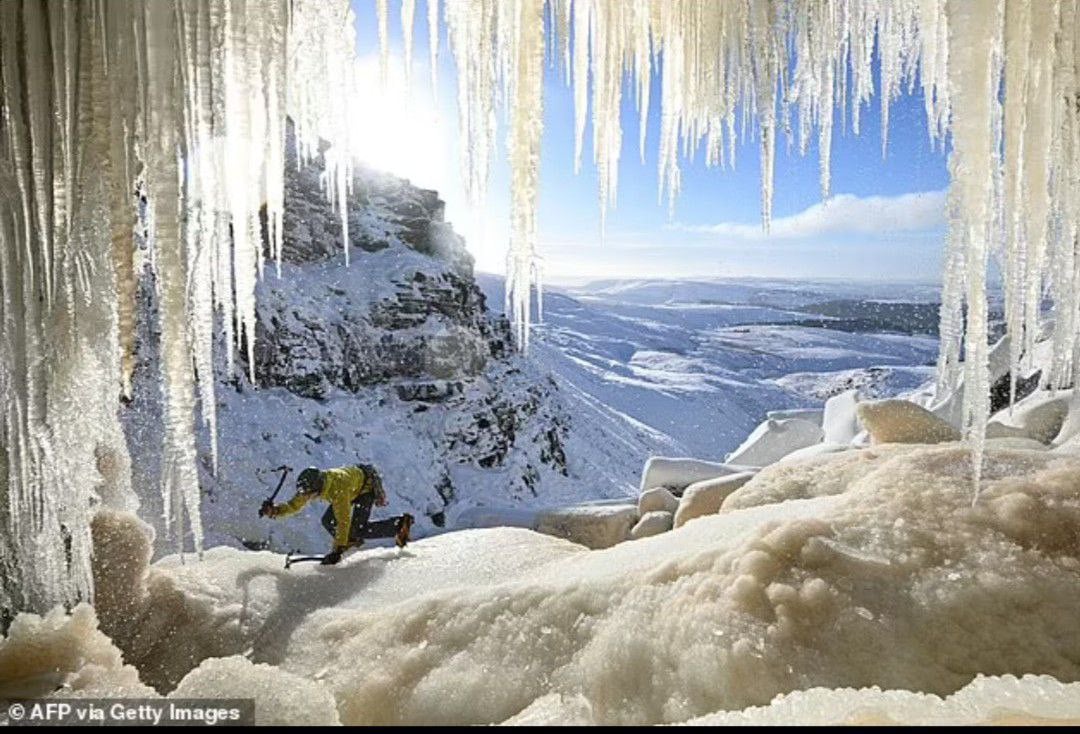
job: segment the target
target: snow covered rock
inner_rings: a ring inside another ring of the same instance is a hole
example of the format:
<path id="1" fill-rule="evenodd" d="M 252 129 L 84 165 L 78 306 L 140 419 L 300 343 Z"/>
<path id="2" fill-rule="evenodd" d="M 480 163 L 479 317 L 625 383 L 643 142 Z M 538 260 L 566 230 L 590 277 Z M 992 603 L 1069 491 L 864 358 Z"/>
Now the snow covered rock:
<path id="1" fill-rule="evenodd" d="M 970 450 L 958 444 L 929 447 L 895 444 L 769 467 L 742 489 L 771 483 L 777 490 L 659 536 L 589 552 L 571 543 L 519 529 L 475 530 L 422 539 L 407 549 L 366 549 L 331 569 L 312 566 L 285 571 L 279 555 L 215 547 L 197 564 L 168 559 L 146 569 L 148 608 L 130 619 L 140 672 L 169 670 L 191 684 L 229 674 L 269 691 L 276 668 L 333 694 L 342 724 L 497 723 L 513 718 L 612 724 L 674 722 L 767 704 L 779 694 L 822 687 L 898 689 L 948 697 L 984 672 L 1050 674 L 1063 681 L 1080 679 L 1080 496 L 1080 457 L 1050 452 L 987 450 L 981 498 L 972 508 Z"/>
<path id="2" fill-rule="evenodd" d="M 680 501 L 670 491 L 662 487 L 655 487 L 655 488 L 647 490 L 640 495 L 638 502 L 638 511 L 643 516 L 648 513 L 656 511 L 661 511 L 670 513 L 674 513 L 678 507 Z"/>
<path id="3" fill-rule="evenodd" d="M 767 419 L 774 420 L 779 420 L 796 419 L 805 420 L 820 426 L 823 423 L 824 413 L 823 409 L 816 409 L 810 408 L 805 409 L 770 410 L 766 412 Z"/>
<path id="4" fill-rule="evenodd" d="M 303 675 L 325 670 L 338 698 L 342 723 L 502 722 L 555 693 L 596 724 L 675 722 L 713 712 L 766 704 L 778 694 L 821 686 L 915 690 L 945 696 L 969 684 L 981 671 L 1049 673 L 1064 681 L 1080 678 L 1080 622 L 1074 614 L 1080 595 L 1080 461 L 1043 452 L 988 452 L 982 500 L 971 508 L 970 450 L 958 445 L 879 453 L 873 468 L 839 495 L 760 506 L 703 518 L 668 533 L 555 562 L 503 584 L 429 595 L 383 610 L 345 611 L 297 633 L 285 660 L 289 670 Z M 371 649 L 384 650 L 379 676 L 349 664 Z M 849 459 L 849 452 L 828 459 Z"/>
<path id="5" fill-rule="evenodd" d="M 220 698 L 255 699 L 255 724 L 260 725 L 285 726 L 328 726 L 340 724 L 336 709 L 336 702 L 330 690 L 320 683 L 291 674 L 271 665 L 254 663 L 241 656 L 207 659 L 184 677 L 168 697 L 181 699 Z"/>
<path id="6" fill-rule="evenodd" d="M 740 467 L 762 467 L 773 463 L 794 451 L 821 442 L 824 434 L 822 428 L 806 420 L 794 419 L 785 420 L 767 420 L 758 426 L 736 450 L 727 456 L 727 463 Z"/>
<path id="7" fill-rule="evenodd" d="M 538 517 L 536 528 L 539 532 L 566 539 L 592 549 L 608 548 L 628 539 L 632 528 L 639 519 L 638 510 L 635 505 L 592 505 L 553 510 L 541 513 Z"/>
<path id="8" fill-rule="evenodd" d="M 644 514 L 641 517 L 631 530 L 630 535 L 630 539 L 638 539 L 657 535 L 671 530 L 673 525 L 673 513 L 668 511 L 652 511 Z"/>
<path id="9" fill-rule="evenodd" d="M 1047 451 L 1050 447 L 1043 443 L 1030 438 L 1022 437 L 990 437 L 988 436 L 986 440 L 986 447 L 1001 450 Z"/>
<path id="10" fill-rule="evenodd" d="M 958 440 L 960 436 L 958 430 L 926 409 L 910 401 L 895 399 L 859 403 L 856 409 L 859 421 L 869 433 L 872 444 L 898 443 L 919 444 L 932 444 Z"/>
<path id="11" fill-rule="evenodd" d="M 678 458 L 653 456 L 647 460 L 643 470 L 639 488 L 642 493 L 652 488 L 661 487 L 678 492 L 694 482 L 737 473 L 739 470 L 723 464 L 690 458 Z"/>
<path id="12" fill-rule="evenodd" d="M 827 443 L 842 444 L 850 443 L 860 430 L 856 411 L 858 400 L 858 392 L 853 389 L 832 397 L 826 401 L 823 416 L 824 441 Z"/>
<path id="13" fill-rule="evenodd" d="M 1060 433 L 1068 415 L 1071 398 L 1071 393 L 1056 393 L 1049 391 L 1039 391 L 1015 405 L 1011 411 L 1006 408 L 993 417 L 987 426 L 987 438 L 1008 437 L 1026 437 L 1044 444 L 1050 444 Z"/>
<path id="14" fill-rule="evenodd" d="M 726 498 L 741 487 L 754 476 L 754 472 L 742 472 L 740 473 L 694 483 L 685 490 L 680 500 L 674 519 L 674 527 L 680 527 L 690 520 L 719 512 Z"/>

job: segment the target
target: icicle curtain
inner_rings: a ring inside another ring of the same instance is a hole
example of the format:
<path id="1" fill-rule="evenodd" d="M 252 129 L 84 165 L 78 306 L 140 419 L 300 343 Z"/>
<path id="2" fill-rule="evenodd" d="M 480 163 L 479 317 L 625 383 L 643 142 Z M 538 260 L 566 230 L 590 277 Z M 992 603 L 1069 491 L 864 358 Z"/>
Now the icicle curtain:
<path id="1" fill-rule="evenodd" d="M 326 194 L 341 212 L 345 262 L 349 255 L 345 202 L 350 186 L 350 119 L 363 108 L 350 94 L 355 48 L 352 14 L 347 0 L 4 0 L 0 5 L 0 439 L 0 606 L 34 608 L 90 596 L 88 519 L 94 503 L 131 501 L 115 399 L 130 390 L 135 316 L 136 220 L 149 235 L 146 249 L 159 290 L 166 417 L 164 498 L 173 531 L 182 549 L 186 523 L 197 550 L 201 543 L 194 433 L 197 419 L 215 424 L 212 373 L 215 317 L 223 328 L 229 369 L 236 351 L 252 366 L 255 286 L 265 257 L 280 258 L 285 117 L 293 118 L 300 157 L 324 156 Z M 1080 364 L 1080 255 L 1080 132 L 1077 58 L 1077 0 L 429 0 L 430 55 L 438 54 L 441 12 L 456 65 L 464 178 L 473 200 L 482 201 L 497 143 L 498 108 L 505 107 L 512 192 L 508 300 L 523 347 L 527 339 L 537 259 L 537 199 L 546 49 L 574 89 L 575 168 L 580 168 L 589 127 L 601 212 L 615 204 L 622 139 L 622 95 L 630 90 L 641 113 L 639 152 L 656 136 L 661 200 L 674 201 L 681 184 L 680 161 L 703 146 L 710 165 L 734 165 L 738 135 L 755 136 L 760 148 L 762 226 L 770 226 L 776 139 L 785 130 L 804 151 L 816 137 L 823 197 L 831 188 L 829 152 L 836 122 L 859 131 L 861 110 L 878 95 L 887 150 L 889 105 L 901 92 L 921 88 L 931 137 L 950 149 L 952 183 L 942 315 L 941 387 L 955 390 L 963 374 L 965 433 L 979 449 L 989 407 L 986 332 L 987 262 L 1001 260 L 1013 365 L 1030 360 L 1046 295 L 1053 301 L 1053 358 L 1046 378 L 1055 388 L 1074 384 Z M 416 3 L 375 0 L 373 13 L 387 69 L 392 5 L 408 35 L 405 66 L 412 63 Z M 648 106 L 660 104 L 660 130 L 647 130 Z"/>
<path id="2" fill-rule="evenodd" d="M 120 396 L 130 394 L 134 352 L 137 263 L 145 258 L 153 267 L 160 309 L 161 387 L 166 411 L 162 478 L 166 521 L 181 552 L 188 536 L 198 552 L 202 542 L 195 443 L 196 421 L 201 417 L 214 435 L 214 323 L 222 324 L 230 370 L 235 350 L 245 354 L 250 369 L 255 328 L 255 286 L 266 254 L 278 261 L 281 252 L 286 112 L 294 119 L 300 157 L 325 156 L 327 195 L 343 208 L 349 180 L 347 89 L 355 63 L 354 20 L 348 3 L 317 0 L 6 0 L 0 4 L 0 380 L 0 608 L 39 608 L 91 597 L 88 520 L 97 504 L 133 506 L 128 459 L 117 415 Z M 148 233 L 139 258 L 136 230 Z M 320 138 L 336 143 L 319 151 Z"/>

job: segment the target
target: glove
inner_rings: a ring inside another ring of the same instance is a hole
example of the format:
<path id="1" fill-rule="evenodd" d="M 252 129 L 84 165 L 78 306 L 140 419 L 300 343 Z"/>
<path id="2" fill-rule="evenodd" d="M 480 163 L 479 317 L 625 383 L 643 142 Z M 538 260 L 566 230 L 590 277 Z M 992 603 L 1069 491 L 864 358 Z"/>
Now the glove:
<path id="1" fill-rule="evenodd" d="M 274 510 L 273 503 L 269 500 L 265 500 L 262 504 L 258 513 L 260 518 L 265 516 L 270 517 L 274 517 Z"/>
<path id="2" fill-rule="evenodd" d="M 336 548 L 325 556 L 320 563 L 323 565 L 332 565 L 336 564 L 341 560 L 342 554 L 342 549 Z"/>

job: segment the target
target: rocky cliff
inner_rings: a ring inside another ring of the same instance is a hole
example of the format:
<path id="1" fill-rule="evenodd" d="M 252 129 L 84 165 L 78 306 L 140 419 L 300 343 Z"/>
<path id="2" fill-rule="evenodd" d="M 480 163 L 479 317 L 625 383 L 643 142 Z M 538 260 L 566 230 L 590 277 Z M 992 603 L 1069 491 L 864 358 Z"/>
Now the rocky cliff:
<path id="1" fill-rule="evenodd" d="M 319 160 L 299 168 L 288 160 L 281 276 L 271 264 L 258 287 L 254 386 L 248 381 L 242 360 L 231 375 L 219 364 L 218 411 L 219 471 L 210 472 L 208 433 L 203 436 L 204 517 L 209 542 L 291 550 L 297 548 L 320 550 L 326 541 L 315 515 L 278 524 L 256 517 L 259 502 L 272 490 L 275 477 L 264 470 L 285 463 L 297 468 L 371 461 L 382 470 L 394 513 L 409 511 L 420 517 L 419 533 L 452 526 L 464 510 L 480 507 L 540 506 L 622 495 L 634 488 L 640 458 L 649 448 L 639 429 L 561 390 L 553 379 L 515 351 L 505 318 L 491 314 L 473 276 L 473 263 L 463 241 L 444 219 L 444 205 L 437 194 L 390 175 L 359 167 L 349 201 L 350 263 L 344 263 L 339 219 L 321 191 Z M 129 435 L 143 475 L 136 478 L 153 510 L 160 416 L 156 392 L 143 386 L 129 412 Z M 155 370 L 153 320 L 145 325 L 140 371 Z M 291 496 L 291 481 L 281 496 Z"/>

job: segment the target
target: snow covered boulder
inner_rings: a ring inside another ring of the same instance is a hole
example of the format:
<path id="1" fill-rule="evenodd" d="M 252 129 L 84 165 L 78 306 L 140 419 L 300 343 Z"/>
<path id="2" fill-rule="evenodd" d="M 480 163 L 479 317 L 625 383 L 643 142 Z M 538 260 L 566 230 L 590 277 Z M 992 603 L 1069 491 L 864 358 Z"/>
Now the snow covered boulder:
<path id="1" fill-rule="evenodd" d="M 630 539 L 638 539 L 657 535 L 671 530 L 673 525 L 673 513 L 665 511 L 653 511 L 642 515 L 640 519 L 630 531 Z"/>
<path id="2" fill-rule="evenodd" d="M 741 473 L 695 483 L 686 489 L 679 503 L 678 509 L 674 518 L 674 527 L 680 527 L 690 520 L 706 515 L 715 514 L 720 511 L 722 505 L 726 498 L 745 484 L 754 476 L 754 472 L 743 472 Z"/>
<path id="3" fill-rule="evenodd" d="M 679 492 L 694 482 L 737 473 L 737 470 L 723 464 L 690 458 L 656 457 L 648 458 L 644 467 L 639 488 L 640 492 L 657 487 L 664 487 L 675 492 Z"/>
<path id="4" fill-rule="evenodd" d="M 592 505 L 545 511 L 538 516 L 536 530 L 542 533 L 566 539 L 592 549 L 607 548 L 627 540 L 631 529 L 639 519 L 638 510 L 635 505 Z"/>
<path id="5" fill-rule="evenodd" d="M 661 511 L 670 513 L 674 513 L 678 507 L 679 501 L 670 491 L 662 487 L 657 487 L 647 490 L 641 494 L 638 501 L 638 507 L 639 513 L 643 516 L 648 513 L 656 511 Z"/>
<path id="6" fill-rule="evenodd" d="M 1059 435 L 1069 414 L 1070 396 L 1057 394 L 1047 391 L 1039 391 L 1012 407 L 1012 412 L 1007 408 L 1001 411 L 987 424 L 987 438 L 1012 437 L 1026 437 L 1044 444 L 1049 444 Z"/>
<path id="7" fill-rule="evenodd" d="M 1075 438 L 1080 437 L 1080 390 L 1074 391 L 1068 405 L 1068 413 L 1059 432 L 1054 440 L 1054 445 L 1059 446 Z"/>
<path id="8" fill-rule="evenodd" d="M 779 420 L 796 419 L 805 420 L 820 426 L 823 424 L 824 411 L 819 408 L 814 409 L 798 409 L 772 410 L 766 412 L 766 418 L 773 420 Z"/>
<path id="9" fill-rule="evenodd" d="M 956 428 L 924 408 L 912 402 L 898 399 L 876 401 L 859 403 L 856 410 L 859 421 L 869 433 L 872 444 L 898 443 L 903 444 L 932 444 L 959 440 L 960 435 Z"/>
<path id="10" fill-rule="evenodd" d="M 767 420 L 758 426 L 743 443 L 732 453 L 727 456 L 727 463 L 740 467 L 762 467 L 773 463 L 796 450 L 821 442 L 824 435 L 822 428 L 808 421 L 799 419 Z"/>
<path id="11" fill-rule="evenodd" d="M 822 424 L 825 443 L 849 444 L 860 431 L 856 411 L 858 400 L 858 390 L 849 390 L 828 399 L 825 404 Z"/>
<path id="12" fill-rule="evenodd" d="M 306 677 L 324 675 L 344 724 L 499 723 L 530 710 L 551 722 L 622 724 L 674 723 L 711 713 L 764 705 L 780 694 L 820 687 L 916 691 L 945 698 L 983 674 L 1051 674 L 1063 681 L 1080 680 L 1080 480 L 1080 459 L 1046 452 L 988 451 L 981 497 L 973 509 L 970 449 L 961 445 L 905 446 L 846 452 L 818 460 L 852 461 L 861 454 L 875 454 L 874 466 L 839 495 L 775 503 L 701 518 L 663 535 L 564 558 L 499 582 L 436 590 L 388 605 L 314 612 L 297 629 L 281 665 Z M 361 597 L 401 583 L 382 575 L 421 561 L 404 556 L 370 569 Z M 488 556 L 473 553 L 455 559 L 456 566 L 483 566 Z M 382 652 L 377 671 L 358 665 L 373 649 Z M 501 555 L 527 558 L 508 548 Z"/>

